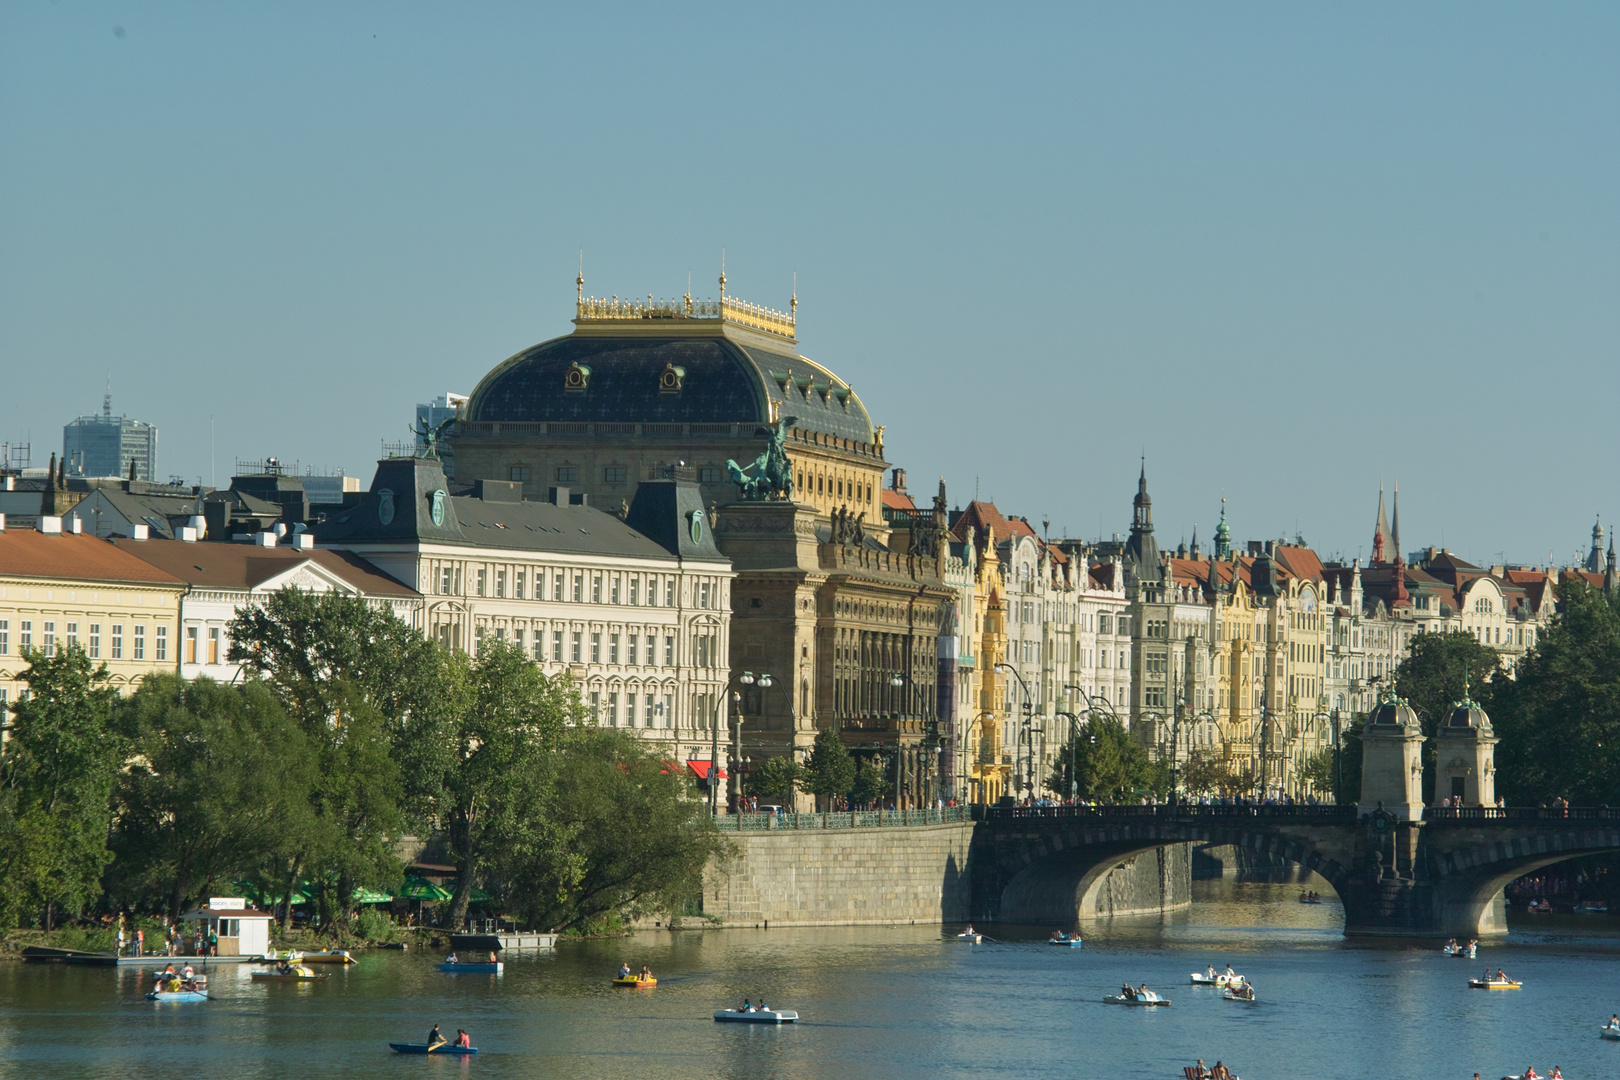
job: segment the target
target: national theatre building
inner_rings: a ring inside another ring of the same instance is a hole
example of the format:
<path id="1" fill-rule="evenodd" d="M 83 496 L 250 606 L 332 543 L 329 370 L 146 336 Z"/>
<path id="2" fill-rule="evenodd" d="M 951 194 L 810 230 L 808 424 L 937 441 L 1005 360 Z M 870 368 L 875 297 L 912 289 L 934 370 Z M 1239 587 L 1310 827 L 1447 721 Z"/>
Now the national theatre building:
<path id="1" fill-rule="evenodd" d="M 880 753 L 911 807 L 939 794 L 937 762 L 954 733 L 953 644 L 938 658 L 953 594 L 942 578 L 947 550 L 943 496 L 908 523 L 886 523 L 879 506 L 885 462 L 882 434 L 847 381 L 797 352 L 795 299 L 786 314 L 728 297 L 722 274 L 719 301 L 602 300 L 584 296 L 581 279 L 573 332 L 521 351 L 483 377 L 447 439 L 454 451 L 454 485 L 492 479 L 521 484 L 528 499 L 556 498 L 556 488 L 611 513 L 628 507 L 640 482 L 674 477 L 698 481 L 707 510 L 693 510 L 686 528 L 710 531 L 732 565 L 728 735 L 721 760 L 755 773 L 769 756 L 806 753 L 819 730 L 835 728 L 855 753 Z"/>

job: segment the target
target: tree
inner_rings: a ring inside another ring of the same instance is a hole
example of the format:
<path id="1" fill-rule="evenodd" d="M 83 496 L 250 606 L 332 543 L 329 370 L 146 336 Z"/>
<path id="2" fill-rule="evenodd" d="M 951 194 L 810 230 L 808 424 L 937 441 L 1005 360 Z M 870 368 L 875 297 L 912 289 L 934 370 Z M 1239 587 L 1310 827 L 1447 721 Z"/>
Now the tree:
<path id="1" fill-rule="evenodd" d="M 832 797 L 848 793 L 854 782 L 856 770 L 854 761 L 836 730 L 827 728 L 818 733 L 807 763 L 806 777 L 802 784 L 803 789 L 822 798 L 824 812 L 830 810 Z"/>
<path id="2" fill-rule="evenodd" d="M 803 777 L 803 771 L 790 753 L 769 758 L 761 768 L 752 785 L 757 794 L 774 798 L 791 798 L 798 789 Z"/>
<path id="3" fill-rule="evenodd" d="M 14 717 L 0 760 L 0 859 L 6 885 L 0 896 L 10 926 L 21 912 L 42 911 L 46 930 L 51 929 L 55 908 L 76 914 L 99 894 L 99 877 L 111 856 L 107 848 L 112 792 L 126 742 L 113 722 L 117 696 L 104 665 L 93 666 L 83 650 L 73 646 L 48 655 L 29 649 L 22 654 L 29 666 L 18 677 L 28 685 L 28 696 L 10 707 Z"/>
<path id="4" fill-rule="evenodd" d="M 149 676 L 135 694 L 120 705 L 121 725 L 132 737 L 130 763 L 118 779 L 118 811 L 110 843 L 116 858 L 108 873 L 109 892 L 126 902 L 158 901 L 175 918 L 185 906 L 237 877 L 261 877 L 292 852 L 293 839 L 307 832 L 312 814 L 309 794 L 318 765 L 309 741 L 265 686 L 257 682 L 231 687 L 205 678 L 188 684 L 175 675 Z"/>
<path id="5" fill-rule="evenodd" d="M 1518 665 L 1513 680 L 1499 680 L 1487 704 L 1494 729 L 1501 740 L 1496 749 L 1497 789 L 1509 804 L 1534 805 L 1562 796 L 1579 805 L 1614 805 L 1620 796 L 1620 602 L 1573 578 L 1558 585 L 1559 617 Z"/>
<path id="6" fill-rule="evenodd" d="M 731 850 L 702 803 L 688 797 L 686 782 L 640 741 L 618 730 L 586 727 L 572 729 L 561 744 L 555 782 L 547 802 L 545 841 L 516 852 L 500 851 L 493 856 L 508 906 L 538 926 L 570 929 L 604 925 L 614 919 L 686 910 L 700 898 L 703 866 Z"/>
<path id="7" fill-rule="evenodd" d="M 1500 661 L 1496 652 L 1465 631 L 1453 631 L 1441 634 L 1423 634 L 1412 637 L 1409 654 L 1395 669 L 1395 690 L 1418 714 L 1424 735 L 1428 738 L 1423 751 L 1425 799 L 1432 799 L 1437 748 L 1434 738 L 1456 704 L 1473 690 L 1483 696 L 1488 692 L 1483 689 L 1500 668 Z"/>
<path id="8" fill-rule="evenodd" d="M 1178 780 L 1182 790 L 1190 795 L 1214 794 L 1222 790 L 1229 776 L 1228 770 L 1219 759 L 1194 752 L 1179 768 Z"/>
<path id="9" fill-rule="evenodd" d="M 1334 748 L 1326 747 L 1319 751 L 1304 762 L 1300 775 L 1302 780 L 1311 785 L 1312 789 L 1320 795 L 1336 792 L 1337 760 Z"/>
<path id="10" fill-rule="evenodd" d="M 893 786 L 886 768 L 879 758 L 868 756 L 859 761 L 850 793 L 851 798 L 854 803 L 861 806 L 870 806 L 877 803 L 892 792 Z"/>
<path id="11" fill-rule="evenodd" d="M 485 643 L 476 661 L 456 653 L 443 658 L 443 695 L 448 707 L 423 712 L 430 719 L 413 727 L 410 740 L 420 746 L 424 762 L 432 752 L 435 783 L 428 801 L 448 838 L 450 856 L 458 870 L 447 919 L 449 927 L 462 924 L 474 884 L 489 866 L 495 849 L 521 859 L 549 840 L 546 802 L 555 779 L 555 756 L 566 726 L 583 724 L 588 714 L 567 677 L 549 678 L 517 649 L 502 642 Z"/>
<path id="12" fill-rule="evenodd" d="M 1055 790 L 1069 791 L 1071 781 L 1077 781 L 1080 798 L 1094 802 L 1119 802 L 1145 790 L 1163 795 L 1169 788 L 1168 772 L 1161 764 L 1151 761 L 1145 748 L 1132 738 L 1117 718 L 1096 714 L 1060 749 L 1054 762 L 1056 767 L 1047 784 Z"/>

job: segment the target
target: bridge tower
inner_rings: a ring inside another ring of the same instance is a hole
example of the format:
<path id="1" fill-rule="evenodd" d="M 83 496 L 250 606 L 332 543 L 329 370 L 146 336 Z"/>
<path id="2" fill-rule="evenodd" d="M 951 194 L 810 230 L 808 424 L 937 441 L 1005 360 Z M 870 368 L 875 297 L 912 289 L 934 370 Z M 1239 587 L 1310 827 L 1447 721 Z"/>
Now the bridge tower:
<path id="1" fill-rule="evenodd" d="M 1437 804 L 1449 796 L 1453 805 L 1473 808 L 1494 806 L 1494 747 L 1499 740 L 1494 734 L 1488 716 L 1480 706 L 1465 694 L 1464 699 L 1456 705 L 1437 734 L 1437 768 L 1435 798 Z"/>
<path id="2" fill-rule="evenodd" d="M 1408 703 L 1391 690 L 1370 715 L 1362 734 L 1363 768 L 1360 807 L 1362 814 L 1370 814 L 1380 807 L 1401 822 L 1418 822 L 1423 818 L 1421 749 L 1424 741 L 1418 716 Z"/>

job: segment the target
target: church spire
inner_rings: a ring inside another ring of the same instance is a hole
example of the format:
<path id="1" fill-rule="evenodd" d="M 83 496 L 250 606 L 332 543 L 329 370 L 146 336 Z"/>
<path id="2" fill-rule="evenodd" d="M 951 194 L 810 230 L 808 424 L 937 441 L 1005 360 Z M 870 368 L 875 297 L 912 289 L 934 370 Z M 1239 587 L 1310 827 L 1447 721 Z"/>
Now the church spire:
<path id="1" fill-rule="evenodd" d="M 1394 548 L 1393 556 L 1395 562 L 1401 562 L 1403 558 L 1399 530 L 1399 514 L 1398 503 L 1399 493 L 1397 480 L 1394 485 L 1392 508 L 1392 521 L 1390 535 L 1392 544 Z"/>
<path id="2" fill-rule="evenodd" d="M 1383 484 L 1381 480 L 1380 486 L 1378 507 L 1371 559 L 1371 565 L 1377 565 L 1387 561 L 1387 548 L 1389 532 L 1389 527 L 1385 512 Z"/>
<path id="3" fill-rule="evenodd" d="M 1215 542 L 1214 557 L 1219 558 L 1227 558 L 1231 552 L 1231 539 L 1230 530 L 1226 520 L 1226 501 L 1223 495 L 1221 502 L 1221 509 L 1220 518 L 1215 533 Z"/>

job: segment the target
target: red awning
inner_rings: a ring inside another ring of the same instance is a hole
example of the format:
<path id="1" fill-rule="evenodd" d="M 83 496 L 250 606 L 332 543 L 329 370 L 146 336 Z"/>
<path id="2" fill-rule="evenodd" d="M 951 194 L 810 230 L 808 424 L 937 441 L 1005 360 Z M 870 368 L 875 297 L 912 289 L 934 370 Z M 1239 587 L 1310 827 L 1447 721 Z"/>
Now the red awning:
<path id="1" fill-rule="evenodd" d="M 700 779 L 708 779 L 712 763 L 706 759 L 691 759 L 686 762 L 689 769 Z M 729 779 L 728 773 L 722 767 L 719 771 L 719 779 Z"/>

